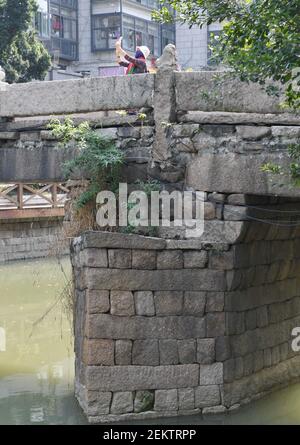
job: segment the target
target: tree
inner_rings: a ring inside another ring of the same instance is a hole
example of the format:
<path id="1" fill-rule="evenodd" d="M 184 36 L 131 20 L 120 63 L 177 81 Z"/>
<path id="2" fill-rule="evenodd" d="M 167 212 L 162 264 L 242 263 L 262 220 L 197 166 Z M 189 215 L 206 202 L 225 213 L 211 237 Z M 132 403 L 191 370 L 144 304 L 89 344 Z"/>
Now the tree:
<path id="1" fill-rule="evenodd" d="M 51 59 L 46 49 L 37 37 L 33 24 L 34 18 L 37 8 L 35 0 L 0 0 L 0 63 L 6 73 L 6 79 L 8 83 L 19 82 L 26 82 L 34 79 L 41 80 L 44 78 L 51 64 Z"/>
<path id="2" fill-rule="evenodd" d="M 174 20 L 173 8 L 176 14 L 175 20 L 183 24 L 202 26 L 217 21 L 223 22 L 224 26 L 222 33 L 213 49 L 216 57 L 221 57 L 224 63 L 233 68 L 242 81 L 252 81 L 265 84 L 267 79 L 271 79 L 284 85 L 287 105 L 294 108 L 300 108 L 300 5 L 299 0 L 199 0 L 159 0 L 162 6 L 160 10 L 153 12 L 153 18 L 159 22 L 169 23 Z"/>

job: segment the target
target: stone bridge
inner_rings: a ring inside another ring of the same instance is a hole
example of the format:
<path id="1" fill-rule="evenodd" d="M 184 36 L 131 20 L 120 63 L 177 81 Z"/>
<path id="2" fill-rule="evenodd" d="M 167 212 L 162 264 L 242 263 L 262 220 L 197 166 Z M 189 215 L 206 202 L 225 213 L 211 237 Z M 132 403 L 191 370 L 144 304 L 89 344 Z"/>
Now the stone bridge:
<path id="1" fill-rule="evenodd" d="M 300 190 L 291 186 L 290 177 L 281 177 L 279 181 L 261 171 L 261 165 L 268 162 L 285 164 L 289 162 L 288 147 L 300 140 L 300 117 L 280 106 L 281 99 L 266 95 L 256 84 L 242 84 L 221 72 L 174 72 L 172 66 L 152 75 L 35 83 L 2 87 L 0 95 L 0 183 L 63 181 L 61 165 L 75 149 L 61 150 L 45 126 L 51 116 L 73 115 L 76 121 L 89 120 L 97 131 L 114 139 L 127 156 L 122 178 L 128 183 L 149 178 L 158 179 L 166 190 L 204 190 L 205 229 L 201 239 L 185 239 L 183 231 L 173 227 L 160 229 L 158 238 L 116 233 L 88 232 L 73 241 L 71 249 L 75 292 L 76 395 L 90 422 L 104 422 L 199 413 L 225 412 L 298 380 L 300 375 L 300 355 L 292 349 L 292 329 L 300 325 L 300 223 Z M 143 108 L 144 119 L 115 112 Z"/>

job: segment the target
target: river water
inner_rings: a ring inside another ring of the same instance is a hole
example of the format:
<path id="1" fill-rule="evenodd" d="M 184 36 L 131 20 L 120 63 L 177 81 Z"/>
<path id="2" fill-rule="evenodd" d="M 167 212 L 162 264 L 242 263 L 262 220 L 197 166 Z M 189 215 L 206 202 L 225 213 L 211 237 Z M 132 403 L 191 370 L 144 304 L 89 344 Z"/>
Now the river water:
<path id="1" fill-rule="evenodd" d="M 60 265 L 54 260 L 18 262 L 0 266 L 0 424 L 86 424 L 85 419 L 73 395 L 74 362 L 71 324 L 61 304 L 61 294 L 70 274 L 70 263 L 65 258 Z M 262 400 L 252 403 L 235 413 L 203 419 L 199 416 L 174 419 L 153 420 L 146 423 L 155 424 L 300 424 L 300 384 L 280 391 Z"/>

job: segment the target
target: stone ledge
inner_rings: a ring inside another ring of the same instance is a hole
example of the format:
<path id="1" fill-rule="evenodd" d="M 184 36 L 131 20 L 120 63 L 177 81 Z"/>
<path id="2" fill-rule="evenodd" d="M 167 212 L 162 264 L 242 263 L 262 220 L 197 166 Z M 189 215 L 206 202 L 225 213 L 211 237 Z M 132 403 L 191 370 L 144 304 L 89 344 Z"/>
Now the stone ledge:
<path id="1" fill-rule="evenodd" d="M 81 238 L 81 248 L 83 249 L 91 247 L 98 248 L 115 248 L 151 250 L 161 250 L 165 249 L 166 244 L 166 240 L 158 238 L 141 236 L 142 235 L 126 234 L 115 232 L 91 231 L 83 234 Z M 77 243 L 79 241 L 77 238 Z"/>
<path id="2" fill-rule="evenodd" d="M 222 271 L 205 269 L 157 270 L 140 270 L 128 269 L 94 269 L 86 269 L 84 274 L 85 286 L 91 289 L 108 290 L 120 290 L 141 291 L 145 290 L 158 291 L 170 290 L 179 291 L 222 291 L 226 289 L 225 273 Z"/>
<path id="3" fill-rule="evenodd" d="M 185 410 L 158 412 L 152 411 L 148 411 L 140 413 L 131 413 L 119 415 L 88 416 L 89 423 L 94 424 L 106 424 L 110 423 L 127 421 L 142 420 L 146 420 L 162 418 L 168 418 L 182 416 L 191 416 L 201 414 L 201 409 L 193 409 L 189 410 Z"/>
<path id="4" fill-rule="evenodd" d="M 169 389 L 177 388 L 194 387 L 199 386 L 199 365 L 195 364 L 188 364 L 186 365 L 147 366 L 115 366 L 111 367 L 107 366 L 88 366 L 86 369 L 86 380 L 88 383 L 88 389 L 106 391 L 108 387 L 112 392 L 117 391 L 126 391 Z"/>
<path id="5" fill-rule="evenodd" d="M 195 111 L 193 112 L 188 112 L 179 116 L 178 118 L 179 122 L 185 123 L 214 124 L 230 124 L 234 125 L 239 124 L 257 124 L 296 125 L 300 125 L 300 115 L 292 114 L 288 113 L 284 114 L 272 114 L 246 113 L 242 112 L 238 113 L 234 112 L 211 112 Z"/>

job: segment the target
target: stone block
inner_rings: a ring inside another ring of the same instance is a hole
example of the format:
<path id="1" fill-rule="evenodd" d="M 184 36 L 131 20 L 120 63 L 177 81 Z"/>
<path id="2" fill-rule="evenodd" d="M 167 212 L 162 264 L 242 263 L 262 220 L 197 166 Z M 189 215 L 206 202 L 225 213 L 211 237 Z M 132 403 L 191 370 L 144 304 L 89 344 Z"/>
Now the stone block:
<path id="1" fill-rule="evenodd" d="M 271 127 L 259 126 L 244 126 L 240 125 L 236 127 L 237 135 L 243 139 L 247 140 L 251 140 L 253 141 L 262 139 L 271 135 Z"/>
<path id="2" fill-rule="evenodd" d="M 83 285 L 87 286 L 87 282 L 90 289 L 99 289 L 107 290 L 111 289 L 118 290 L 124 290 L 124 285 L 129 290 L 141 290 L 150 289 L 154 291 L 166 290 L 175 291 L 221 291 L 225 290 L 226 284 L 225 277 L 223 271 L 204 269 L 195 270 L 193 269 L 185 269 L 177 270 L 175 274 L 173 270 L 156 270 L 150 271 L 140 270 L 138 274 L 135 270 L 113 269 L 102 269 L 86 268 Z"/>
<path id="3" fill-rule="evenodd" d="M 136 313 L 137 315 L 146 316 L 154 316 L 155 314 L 155 307 L 154 303 L 153 292 L 149 291 L 138 291 L 134 293 L 135 307 Z"/>
<path id="4" fill-rule="evenodd" d="M 179 410 L 187 410 L 194 409 L 195 405 L 195 393 L 194 388 L 181 388 L 179 389 L 178 390 L 178 406 Z"/>
<path id="5" fill-rule="evenodd" d="M 154 403 L 154 393 L 149 391 L 137 391 L 135 396 L 134 403 L 134 412 L 137 413 L 145 412 L 154 410 L 153 409 Z"/>
<path id="6" fill-rule="evenodd" d="M 244 312 L 226 312 L 226 334 L 229 335 L 242 334 L 245 330 L 245 316 Z"/>
<path id="7" fill-rule="evenodd" d="M 189 339 L 185 340 L 179 340 L 178 343 L 178 349 L 179 363 L 183 364 L 194 363 L 196 362 L 196 341 L 193 339 Z"/>
<path id="8" fill-rule="evenodd" d="M 114 392 L 113 394 L 111 408 L 111 413 L 114 414 L 123 414 L 133 412 L 133 396 L 132 392 L 125 391 L 123 392 Z"/>
<path id="9" fill-rule="evenodd" d="M 208 259 L 208 255 L 207 251 L 203 250 L 199 251 L 188 251 L 184 252 L 184 267 L 190 269 L 195 269 L 202 268 L 206 267 Z"/>
<path id="10" fill-rule="evenodd" d="M 166 339 L 164 340 L 159 340 L 159 347 L 160 365 L 170 365 L 174 364 L 175 365 L 179 363 L 178 354 L 177 340 L 173 339 Z M 180 363 L 184 363 L 186 362 L 182 362 Z"/>
<path id="11" fill-rule="evenodd" d="M 156 251 L 137 250 L 133 250 L 132 253 L 132 268 L 135 269 L 142 269 L 151 270 L 156 269 Z"/>
<path id="12" fill-rule="evenodd" d="M 82 236 L 82 245 L 87 248 L 87 247 L 98 248 L 132 249 L 155 250 L 163 250 L 166 245 L 166 240 L 152 237 L 148 237 L 132 234 L 125 234 L 118 232 L 106 232 L 93 231 L 87 232 Z"/>
<path id="13" fill-rule="evenodd" d="M 88 366 L 86 369 L 86 385 L 89 390 L 112 391 L 135 391 L 147 389 L 166 389 L 196 387 L 199 383 L 199 365 L 195 364 L 189 364 L 187 365 L 148 366 L 115 366 L 111 367 L 103 366 Z"/>
<path id="14" fill-rule="evenodd" d="M 204 205 L 204 219 L 207 220 L 211 220 L 215 218 L 216 216 L 216 210 L 215 205 L 211 202 L 205 202 Z"/>
<path id="15" fill-rule="evenodd" d="M 155 391 L 155 397 L 154 410 L 157 411 L 174 411 L 178 410 L 178 400 L 177 389 L 173 389 L 169 390 L 159 390 Z"/>
<path id="16" fill-rule="evenodd" d="M 234 269 L 235 265 L 234 256 L 233 251 L 224 252 L 212 251 L 210 252 L 209 253 L 209 267 L 213 269 L 222 270 L 229 270 Z"/>
<path id="17" fill-rule="evenodd" d="M 265 348 L 263 352 L 264 356 L 264 367 L 268 367 L 272 366 L 272 358 L 271 349 L 269 348 L 266 349 Z"/>
<path id="18" fill-rule="evenodd" d="M 205 318 L 206 318 L 206 329 L 207 337 L 214 337 L 223 336 L 225 333 L 225 313 L 221 312 L 217 312 L 219 313 L 208 313 Z"/>
<path id="19" fill-rule="evenodd" d="M 115 343 L 115 361 L 116 365 L 130 365 L 132 362 L 132 341 L 128 340 L 117 340 Z"/>
<path id="20" fill-rule="evenodd" d="M 215 363 L 211 364 L 201 364 L 200 369 L 200 385 L 209 385 L 222 384 L 223 382 L 223 363 Z"/>
<path id="21" fill-rule="evenodd" d="M 140 316 L 130 317 L 125 317 L 115 316 L 108 314 L 91 314 L 88 318 L 86 329 L 88 336 L 92 338 L 105 338 L 119 340 L 154 338 L 161 339 L 169 338 L 174 339 L 202 338 L 205 337 L 205 318 L 190 316 L 182 316 L 144 317 Z"/>
<path id="22" fill-rule="evenodd" d="M 128 291 L 111 291 L 110 295 L 111 307 L 111 314 L 113 315 L 124 316 L 131 316 L 135 314 L 135 312 L 134 301 L 132 292 Z"/>
<path id="23" fill-rule="evenodd" d="M 157 268 L 160 269 L 182 269 L 183 267 L 183 255 L 182 251 L 178 251 L 174 250 L 175 251 L 166 251 L 158 252 L 157 257 Z"/>
<path id="24" fill-rule="evenodd" d="M 247 354 L 244 358 L 244 375 L 247 376 L 253 374 L 254 370 L 254 354 Z"/>
<path id="25" fill-rule="evenodd" d="M 87 392 L 87 413 L 89 416 L 96 415 L 102 415 L 109 414 L 110 409 L 110 405 L 112 397 L 112 393 L 110 392 L 88 391 Z"/>
<path id="26" fill-rule="evenodd" d="M 83 267 L 94 267 L 105 268 L 108 266 L 107 253 L 107 249 L 88 248 L 80 252 L 80 266 Z"/>
<path id="27" fill-rule="evenodd" d="M 182 314 L 183 308 L 183 292 L 179 292 L 173 291 L 172 292 L 166 291 L 159 292 L 155 292 L 154 297 L 156 315 L 177 315 Z"/>
<path id="28" fill-rule="evenodd" d="M 206 302 L 205 311 L 208 312 L 222 312 L 224 309 L 224 303 L 225 299 L 224 292 L 207 292 L 206 295 Z"/>
<path id="29" fill-rule="evenodd" d="M 222 362 L 229 359 L 231 355 L 230 341 L 230 337 L 226 336 L 220 336 L 222 337 L 217 337 L 215 341 L 216 357 L 216 361 L 221 362 Z"/>
<path id="30" fill-rule="evenodd" d="M 203 416 L 218 415 L 219 415 L 223 414 L 227 412 L 227 408 L 225 406 L 221 405 L 218 406 L 203 408 L 202 413 Z"/>
<path id="31" fill-rule="evenodd" d="M 117 133 L 118 137 L 125 138 L 131 138 L 138 139 L 140 136 L 140 128 L 138 127 L 128 126 L 126 127 L 119 127 L 117 131 Z"/>
<path id="32" fill-rule="evenodd" d="M 113 340 L 103 339 L 85 339 L 84 342 L 83 358 L 83 362 L 88 365 L 97 365 L 110 366 L 114 365 L 114 344 Z"/>
<path id="33" fill-rule="evenodd" d="M 196 388 L 195 391 L 195 407 L 198 408 L 202 408 L 220 405 L 221 400 L 219 386 L 217 385 L 209 385 L 207 386 L 201 386 Z"/>
<path id="34" fill-rule="evenodd" d="M 99 129 L 95 129 L 96 133 L 105 138 L 112 139 L 114 140 L 118 138 L 118 128 L 103 128 Z"/>
<path id="35" fill-rule="evenodd" d="M 183 313 L 187 315 L 191 315 L 198 316 L 202 317 L 204 313 L 206 302 L 206 292 L 198 292 L 188 291 L 184 293 Z"/>
<path id="36" fill-rule="evenodd" d="M 130 269 L 132 264 L 132 254 L 131 250 L 127 249 L 109 249 L 108 252 L 109 266 L 110 268 L 119 269 Z"/>
<path id="37" fill-rule="evenodd" d="M 267 306 L 263 306 L 261 307 L 256 309 L 256 312 L 257 326 L 261 328 L 262 327 L 264 327 L 268 325 L 268 310 Z"/>
<path id="38" fill-rule="evenodd" d="M 257 350 L 259 351 L 255 351 L 253 355 L 254 357 L 254 372 L 257 372 L 263 369 L 264 365 L 264 355 L 263 350 Z"/>
<path id="39" fill-rule="evenodd" d="M 136 340 L 133 342 L 132 357 L 132 361 L 133 365 L 137 365 L 158 366 L 159 364 L 159 351 L 158 340 L 154 339 L 150 340 Z"/>
<path id="40" fill-rule="evenodd" d="M 109 291 L 93 290 L 88 290 L 87 288 L 86 293 L 86 300 L 87 310 L 89 314 L 98 313 L 104 313 L 109 312 L 110 308 Z"/>
<path id="41" fill-rule="evenodd" d="M 257 314 L 256 309 L 252 309 L 245 312 L 245 322 L 246 330 L 252 330 L 256 328 L 257 326 Z"/>
<path id="42" fill-rule="evenodd" d="M 210 364 L 214 362 L 215 360 L 215 339 L 211 338 L 206 338 L 204 339 L 197 339 L 197 362 L 201 364 Z"/>
<path id="43" fill-rule="evenodd" d="M 235 377 L 235 359 L 231 358 L 223 362 L 223 378 L 225 383 L 232 382 L 234 381 Z"/>

